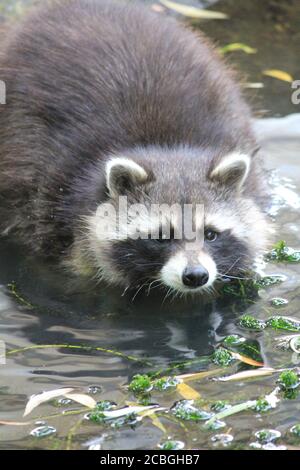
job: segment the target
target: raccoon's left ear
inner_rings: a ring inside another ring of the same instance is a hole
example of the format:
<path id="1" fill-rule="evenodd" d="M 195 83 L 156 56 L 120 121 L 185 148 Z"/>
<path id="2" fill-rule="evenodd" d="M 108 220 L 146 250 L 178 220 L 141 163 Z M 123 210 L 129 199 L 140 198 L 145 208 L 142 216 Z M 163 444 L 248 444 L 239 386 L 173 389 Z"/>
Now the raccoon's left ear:
<path id="1" fill-rule="evenodd" d="M 141 166 L 132 160 L 124 157 L 115 157 L 108 161 L 106 165 L 106 182 L 107 188 L 111 197 L 116 197 L 120 195 L 125 195 L 127 192 L 134 191 L 137 185 L 143 184 L 147 182 L 149 176 L 146 170 Z"/>
<path id="2" fill-rule="evenodd" d="M 210 173 L 209 176 L 210 179 L 219 183 L 220 184 L 231 187 L 236 188 L 237 190 L 241 189 L 244 183 L 247 178 L 249 172 L 251 161 L 250 157 L 247 154 L 233 153 L 232 154 L 225 156 Z"/>

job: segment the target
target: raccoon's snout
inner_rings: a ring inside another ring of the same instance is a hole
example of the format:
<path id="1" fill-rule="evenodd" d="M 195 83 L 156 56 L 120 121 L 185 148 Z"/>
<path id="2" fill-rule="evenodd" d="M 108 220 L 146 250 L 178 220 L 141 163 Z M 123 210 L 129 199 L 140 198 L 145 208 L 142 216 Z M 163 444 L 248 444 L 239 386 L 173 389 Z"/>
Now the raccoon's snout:
<path id="1" fill-rule="evenodd" d="M 185 286 L 191 288 L 196 288 L 204 286 L 208 281 L 209 279 L 209 274 L 207 270 L 203 267 L 201 266 L 196 266 L 194 267 L 187 267 L 183 272 L 182 277 L 182 281 Z"/>

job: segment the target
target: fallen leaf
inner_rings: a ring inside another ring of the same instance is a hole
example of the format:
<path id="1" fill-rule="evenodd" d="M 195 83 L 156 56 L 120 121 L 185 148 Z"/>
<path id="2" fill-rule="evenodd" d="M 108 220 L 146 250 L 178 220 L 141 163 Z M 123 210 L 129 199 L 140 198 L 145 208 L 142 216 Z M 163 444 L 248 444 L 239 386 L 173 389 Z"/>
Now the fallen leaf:
<path id="1" fill-rule="evenodd" d="M 241 43 L 233 43 L 226 45 L 218 50 L 221 54 L 225 54 L 229 52 L 238 51 L 242 51 L 248 54 L 255 54 L 257 51 L 257 49 L 251 47 L 245 44 Z"/>
<path id="2" fill-rule="evenodd" d="M 131 406 L 125 407 L 121 409 L 109 411 L 104 411 L 102 412 L 103 416 L 107 419 L 115 419 L 132 414 L 132 413 L 139 414 L 145 411 L 153 409 L 159 410 L 157 405 L 150 405 L 148 406 Z"/>
<path id="3" fill-rule="evenodd" d="M 0 423 L 0 425 L 17 426 L 25 426 L 30 425 L 33 423 L 31 422 L 19 422 L 9 421 L 5 421 L 1 420 Z"/>
<path id="4" fill-rule="evenodd" d="M 196 400 L 200 398 L 200 394 L 193 388 L 186 384 L 186 383 L 183 382 L 178 384 L 176 389 L 179 394 L 185 399 L 190 400 Z"/>
<path id="5" fill-rule="evenodd" d="M 234 405 L 216 414 L 211 418 L 207 421 L 205 423 L 204 428 L 210 428 L 210 427 L 215 421 L 220 420 L 227 417 L 245 410 L 252 408 L 256 405 L 257 401 L 258 400 L 250 400 L 240 404 Z"/>
<path id="6" fill-rule="evenodd" d="M 93 398 L 88 395 L 76 393 L 68 393 L 63 395 L 65 396 L 65 397 L 70 399 L 87 407 L 92 409 L 96 407 L 97 403 Z"/>
<path id="7" fill-rule="evenodd" d="M 70 393 L 75 389 L 71 388 L 65 388 L 63 389 L 58 389 L 41 393 L 36 395 L 32 395 L 29 400 L 26 406 L 23 416 L 26 416 L 32 412 L 35 408 L 41 404 L 50 400 L 57 397 L 66 395 L 66 394 Z"/>
<path id="8" fill-rule="evenodd" d="M 254 370 L 250 370 L 239 372 L 235 374 L 228 376 L 216 378 L 213 379 L 216 381 L 220 381 L 225 382 L 229 381 L 240 380 L 259 377 L 264 376 L 271 375 L 276 372 L 279 372 L 275 369 L 271 368 L 263 368 L 265 367 L 258 369 Z"/>
<path id="9" fill-rule="evenodd" d="M 293 82 L 293 77 L 288 73 L 284 71 L 275 69 L 267 69 L 269 70 L 264 70 L 262 73 L 267 76 L 275 78 L 282 81 L 289 82 L 289 83 Z"/>
<path id="10" fill-rule="evenodd" d="M 221 12 L 213 11 L 202 9 L 192 6 L 190 6 L 171 1 L 167 0 L 160 0 L 161 4 L 170 9 L 187 17 L 197 19 L 227 19 L 229 16 Z"/>
<path id="11" fill-rule="evenodd" d="M 254 89 L 260 89 L 264 88 L 264 84 L 260 82 L 247 82 L 241 85 L 245 88 Z"/>
<path id="12" fill-rule="evenodd" d="M 196 373 L 183 374 L 183 375 L 176 376 L 176 379 L 182 380 L 185 382 L 201 379 L 223 372 L 223 369 L 214 369 L 216 370 L 204 371 Z"/>
<path id="13" fill-rule="evenodd" d="M 258 367 L 263 367 L 264 365 L 263 363 L 256 361 L 253 359 L 242 355 L 238 353 L 232 352 L 233 357 L 238 360 L 246 364 Z"/>
<path id="14" fill-rule="evenodd" d="M 150 416 L 150 420 L 151 419 L 153 425 L 159 429 L 165 434 L 167 433 L 166 429 L 159 419 L 156 415 L 152 413 Z"/>

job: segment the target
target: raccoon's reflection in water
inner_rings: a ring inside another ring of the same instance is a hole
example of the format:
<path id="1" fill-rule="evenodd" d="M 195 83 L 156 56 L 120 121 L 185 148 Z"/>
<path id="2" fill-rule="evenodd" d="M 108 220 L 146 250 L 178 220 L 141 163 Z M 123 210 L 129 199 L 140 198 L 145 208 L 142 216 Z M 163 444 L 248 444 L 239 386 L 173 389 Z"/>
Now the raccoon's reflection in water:
<path id="1" fill-rule="evenodd" d="M 231 299 L 227 302 L 223 300 L 208 301 L 197 297 L 188 300 L 168 298 L 164 300 L 165 294 L 154 291 L 148 296 L 142 293 L 134 298 L 131 292 L 122 296 L 122 291 L 101 286 L 98 293 L 80 292 L 66 293 L 65 288 L 66 279 L 61 275 L 52 272 L 38 263 L 21 262 L 22 254 L 19 255 L 15 248 L 2 245 L 0 254 L 1 260 L 0 276 L 2 285 L 6 285 L 14 281 L 18 294 L 34 307 L 30 308 L 21 304 L 12 296 L 13 308 L 30 315 L 34 320 L 24 324 L 18 336 L 25 337 L 29 345 L 44 344 L 82 344 L 93 347 L 99 346 L 110 349 L 115 349 L 141 358 L 148 357 L 156 364 L 163 366 L 175 361 L 183 361 L 212 353 L 216 342 L 225 334 L 232 333 L 235 327 L 236 315 L 233 311 L 239 311 L 239 306 Z M 18 339 L 16 336 L 13 341 L 14 347 L 18 348 L 24 346 L 17 343 Z M 9 315 L 6 315 L 6 322 L 9 327 Z"/>

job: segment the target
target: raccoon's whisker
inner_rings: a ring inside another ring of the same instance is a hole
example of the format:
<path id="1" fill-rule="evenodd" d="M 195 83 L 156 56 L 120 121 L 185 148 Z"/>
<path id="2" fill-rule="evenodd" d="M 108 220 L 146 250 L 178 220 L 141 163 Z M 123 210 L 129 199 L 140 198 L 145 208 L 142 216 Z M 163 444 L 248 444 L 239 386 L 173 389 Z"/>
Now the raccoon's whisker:
<path id="1" fill-rule="evenodd" d="M 170 287 L 167 292 L 163 300 L 162 304 L 163 306 L 165 301 L 171 294 L 171 293 L 175 291 L 176 292 L 174 288 Z"/>
<path id="2" fill-rule="evenodd" d="M 131 302 L 133 302 L 137 296 L 138 294 L 142 289 L 142 288 L 148 284 L 148 282 L 146 282 L 142 284 L 140 286 L 140 284 L 136 287 L 138 287 L 137 290 L 131 300 Z"/>
<path id="3" fill-rule="evenodd" d="M 249 280 L 252 278 L 248 277 L 242 277 L 227 275 L 220 273 L 221 279 L 225 277 L 225 278 L 232 279 L 245 280 Z"/>
<path id="4" fill-rule="evenodd" d="M 155 279 L 155 280 L 149 283 L 148 292 L 147 291 L 147 296 L 149 296 L 151 288 L 155 289 L 156 288 L 162 285 L 164 283 L 159 279 Z M 151 287 L 156 283 L 158 283 L 155 287 Z"/>
<path id="5" fill-rule="evenodd" d="M 140 283 L 137 287 L 136 291 L 132 297 L 131 300 L 131 302 L 133 302 L 138 294 L 145 284 L 141 284 L 140 286 Z"/>
<path id="6" fill-rule="evenodd" d="M 162 267 L 164 265 L 161 263 L 149 263 L 141 264 L 135 263 L 135 266 L 140 267 L 149 267 L 158 266 Z"/>
<path id="7" fill-rule="evenodd" d="M 225 273 L 221 275 L 226 275 L 227 273 L 231 271 L 231 268 L 232 270 L 234 266 L 238 263 L 241 258 L 242 257 L 238 257 L 235 261 Z"/>
<path id="8" fill-rule="evenodd" d="M 125 288 L 122 294 L 121 295 L 123 298 L 124 296 L 130 287 L 130 285 L 129 285 L 126 287 Z"/>

